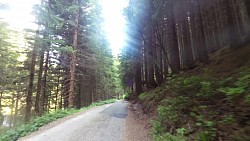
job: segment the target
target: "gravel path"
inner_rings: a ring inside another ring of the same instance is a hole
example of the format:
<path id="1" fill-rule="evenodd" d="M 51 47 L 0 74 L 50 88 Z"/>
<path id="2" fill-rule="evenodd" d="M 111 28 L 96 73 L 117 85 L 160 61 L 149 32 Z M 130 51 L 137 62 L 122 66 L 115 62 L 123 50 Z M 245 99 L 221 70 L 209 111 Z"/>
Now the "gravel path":
<path id="1" fill-rule="evenodd" d="M 127 108 L 128 102 L 122 101 L 115 102 L 117 103 L 102 106 L 91 109 L 86 111 L 81 114 L 67 120 L 53 127 L 46 127 L 37 132 L 34 133 L 26 137 L 20 139 L 20 141 L 117 141 L 122 140 L 122 134 L 124 129 L 125 123 L 125 119 L 127 116 Z M 53 123 L 47 126 L 54 125 Z"/>

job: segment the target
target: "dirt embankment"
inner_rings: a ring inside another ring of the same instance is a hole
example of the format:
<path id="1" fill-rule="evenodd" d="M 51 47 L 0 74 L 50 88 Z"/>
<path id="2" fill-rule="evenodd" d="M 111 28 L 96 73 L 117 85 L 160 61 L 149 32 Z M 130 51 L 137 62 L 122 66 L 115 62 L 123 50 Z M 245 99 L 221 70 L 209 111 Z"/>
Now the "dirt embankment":
<path id="1" fill-rule="evenodd" d="M 125 128 L 122 141 L 152 141 L 152 138 L 150 132 L 150 128 L 151 126 L 150 121 L 153 118 L 143 113 L 140 105 L 135 103 L 136 102 L 133 102 L 128 105 L 128 115 L 125 122 Z"/>

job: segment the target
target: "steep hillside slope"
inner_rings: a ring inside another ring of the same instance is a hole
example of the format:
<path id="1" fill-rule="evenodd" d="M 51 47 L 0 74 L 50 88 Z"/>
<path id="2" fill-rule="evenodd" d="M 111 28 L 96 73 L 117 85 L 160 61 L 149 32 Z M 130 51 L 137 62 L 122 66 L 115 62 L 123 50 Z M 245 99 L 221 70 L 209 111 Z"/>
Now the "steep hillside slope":
<path id="1" fill-rule="evenodd" d="M 221 49 L 210 56 L 210 63 L 206 65 L 201 64 L 194 69 L 180 74 L 167 79 L 163 85 L 154 89 L 143 93 L 139 95 L 139 101 L 142 105 L 143 112 L 151 117 L 155 117 L 152 123 L 152 128 L 151 130 L 154 140 L 161 141 L 180 141 L 184 140 L 195 141 L 193 140 L 202 141 L 250 141 L 250 45 L 245 46 L 237 49 Z"/>

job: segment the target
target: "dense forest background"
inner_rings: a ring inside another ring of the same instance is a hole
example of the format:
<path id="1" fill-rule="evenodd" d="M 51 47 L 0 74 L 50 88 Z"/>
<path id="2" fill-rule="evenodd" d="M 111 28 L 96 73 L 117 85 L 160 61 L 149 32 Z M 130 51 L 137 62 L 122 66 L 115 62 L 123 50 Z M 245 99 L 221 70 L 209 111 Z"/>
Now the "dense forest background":
<path id="1" fill-rule="evenodd" d="M 25 29 L 23 32 L 10 30 L 4 20 L 0 20 L 0 59 L 0 125 L 15 126 L 24 121 L 29 121 L 32 116 L 39 116 L 59 109 L 72 108 L 79 108 L 90 105 L 91 103 L 113 98 L 118 98 L 122 96 L 123 92 L 118 71 L 119 63 L 117 59 L 113 56 L 102 27 L 103 20 L 101 16 L 101 8 L 98 1 L 62 0 L 58 1 L 52 0 L 42 0 L 40 4 L 34 6 L 33 13 L 36 18 L 37 29 Z M 1 5 L 1 9 L 7 6 Z"/>
<path id="2" fill-rule="evenodd" d="M 174 0 L 151 0 L 133 0 L 125 10 L 125 14 L 129 23 L 128 27 L 130 32 L 128 34 L 130 39 L 126 47 L 121 54 L 120 58 L 121 62 L 123 83 L 127 86 L 127 91 L 135 91 L 137 95 L 148 89 L 154 88 L 161 85 L 164 81 L 164 79 L 172 75 L 195 68 L 199 64 L 209 64 L 209 55 L 222 48 L 236 48 L 248 42 L 249 40 L 249 15 L 250 17 L 249 1 L 245 0 Z"/>

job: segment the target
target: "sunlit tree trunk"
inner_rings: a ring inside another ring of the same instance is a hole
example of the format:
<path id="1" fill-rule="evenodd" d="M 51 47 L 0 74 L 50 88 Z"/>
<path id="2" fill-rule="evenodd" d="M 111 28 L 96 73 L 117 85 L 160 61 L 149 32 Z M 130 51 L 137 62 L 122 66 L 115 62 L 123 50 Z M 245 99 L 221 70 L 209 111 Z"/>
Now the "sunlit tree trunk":
<path id="1" fill-rule="evenodd" d="M 70 83 L 69 96 L 69 100 L 68 98 L 69 103 L 68 107 L 71 108 L 75 107 L 74 106 L 74 101 L 75 89 L 74 91 L 75 83 L 76 67 L 77 59 L 76 59 L 78 39 L 79 22 L 80 16 L 80 8 L 77 13 L 76 20 L 76 26 L 74 30 L 73 45 L 73 51 L 71 60 L 70 65 Z"/>
<path id="2" fill-rule="evenodd" d="M 37 50 L 37 48 L 35 44 L 34 47 L 32 51 L 31 61 L 30 70 L 29 79 L 28 92 L 26 96 L 26 102 L 25 117 L 25 122 L 28 122 L 30 120 L 31 116 L 32 100 L 34 81 L 33 83 L 34 80 L 35 72 L 36 59 L 37 55 L 36 56 Z"/>
<path id="3" fill-rule="evenodd" d="M 43 46 L 40 52 L 40 62 L 39 66 L 38 79 L 37 88 L 37 92 L 35 102 L 35 111 L 36 115 L 39 115 L 40 111 L 39 113 L 40 110 L 39 109 L 39 104 L 41 92 L 41 90 L 42 76 L 43 72 L 44 68 L 43 70 L 44 58 L 44 48 Z"/>
<path id="4" fill-rule="evenodd" d="M 19 91 L 17 91 L 15 103 L 15 108 L 14 119 L 13 126 L 17 126 L 17 119 L 18 111 L 19 101 L 19 96 L 20 98 L 19 94 L 20 95 Z"/>
<path id="5" fill-rule="evenodd" d="M 4 119 L 2 112 L 2 103 L 3 93 L 0 89 L 0 126 L 2 126 Z"/>
<path id="6" fill-rule="evenodd" d="M 10 127 L 14 126 L 13 125 L 14 119 L 14 111 L 15 99 L 15 95 L 12 95 L 11 103 L 11 107 L 9 108 L 11 108 L 10 121 Z"/>
<path id="7" fill-rule="evenodd" d="M 39 115 L 42 115 L 44 113 L 45 109 L 45 105 L 46 91 L 47 85 L 46 87 L 47 82 L 48 68 L 49 70 L 48 66 L 49 60 L 49 51 L 47 50 L 45 63 L 45 67 L 43 76 L 41 84 L 41 92 L 40 96 L 39 100 L 40 98 L 39 105 Z"/>

